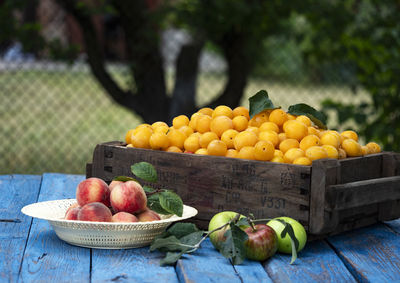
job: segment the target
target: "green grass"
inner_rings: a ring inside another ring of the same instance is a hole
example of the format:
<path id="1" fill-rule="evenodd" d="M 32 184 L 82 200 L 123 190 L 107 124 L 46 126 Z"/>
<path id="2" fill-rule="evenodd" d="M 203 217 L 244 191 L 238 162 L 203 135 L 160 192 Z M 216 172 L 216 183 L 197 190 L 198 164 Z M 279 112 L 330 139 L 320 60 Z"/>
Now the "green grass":
<path id="1" fill-rule="evenodd" d="M 19 71 L 2 72 L 0 76 L 0 119 L 1 123 L 0 132 L 1 145 L 0 152 L 0 174 L 20 173 L 27 174 L 39 174 L 45 172 L 59 172 L 85 174 L 85 164 L 91 161 L 93 150 L 96 144 L 114 140 L 123 140 L 127 130 L 142 122 L 140 118 L 126 109 L 113 102 L 90 74 L 86 72 Z M 321 101 L 326 98 L 335 98 L 344 101 L 365 100 L 369 97 L 362 92 L 354 96 L 347 87 L 325 86 L 303 86 L 258 80 L 252 80 L 247 88 L 241 104 L 248 107 L 247 99 L 261 89 L 267 90 L 274 103 L 285 109 L 292 104 L 304 102 L 318 109 Z M 223 88 L 226 78 L 217 74 L 204 74 L 199 78 L 197 103 L 201 105 L 213 99 Z M 123 73 L 114 73 L 118 80 L 123 82 Z M 167 81 L 168 88 L 172 88 L 172 78 Z"/>

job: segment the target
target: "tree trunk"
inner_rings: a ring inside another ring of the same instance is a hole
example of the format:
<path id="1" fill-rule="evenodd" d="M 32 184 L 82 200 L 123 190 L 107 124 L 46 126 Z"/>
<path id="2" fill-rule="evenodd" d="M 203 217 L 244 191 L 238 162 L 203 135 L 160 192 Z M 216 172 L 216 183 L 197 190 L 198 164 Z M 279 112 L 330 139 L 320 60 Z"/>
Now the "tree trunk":
<path id="1" fill-rule="evenodd" d="M 136 89 L 135 93 L 131 90 L 125 91 L 119 86 L 106 69 L 104 55 L 98 39 L 98 36 L 92 22 L 90 12 L 78 6 L 76 0 L 58 0 L 58 3 L 77 20 L 82 31 L 87 54 L 88 58 L 88 62 L 95 77 L 114 101 L 141 116 L 145 122 L 150 123 L 157 121 L 164 121 L 168 119 L 169 99 L 166 94 L 163 68 L 161 55 L 158 46 L 158 36 L 157 32 L 151 24 L 149 17 L 146 13 L 146 6 L 144 1 L 114 1 L 115 7 L 120 13 L 122 25 L 125 33 L 128 49 L 128 56 L 129 62 L 132 72 L 131 77 L 135 83 Z"/>
<path id="2" fill-rule="evenodd" d="M 163 67 L 163 61 L 159 46 L 160 32 L 158 24 L 149 14 L 149 9 L 146 5 L 145 1 L 120 1 L 116 0 L 112 3 L 118 11 L 121 18 L 121 23 L 126 36 L 127 55 L 133 77 L 136 84 L 136 97 L 142 108 L 135 111 L 148 123 L 152 123 L 156 121 L 166 121 L 169 117 L 169 108 L 170 100 L 166 94 L 165 73 Z"/>
<path id="3" fill-rule="evenodd" d="M 173 92 L 173 95 L 170 107 L 170 121 L 174 117 L 184 114 L 190 117 L 193 113 L 197 111 L 195 100 L 199 62 L 201 51 L 204 45 L 204 41 L 194 40 L 190 43 L 182 46 L 176 64 L 176 73 L 175 84 Z"/>
<path id="4" fill-rule="evenodd" d="M 242 34 L 227 34 L 226 37 L 220 44 L 223 50 L 225 58 L 227 62 L 228 68 L 227 72 L 228 80 L 221 95 L 219 96 L 207 106 L 214 108 L 219 105 L 226 105 L 233 108 L 239 105 L 249 78 L 252 65 L 250 57 L 246 52 L 246 37 Z"/>
<path id="5" fill-rule="evenodd" d="M 195 41 L 183 46 L 177 61 L 176 72 L 176 81 L 174 87 L 172 101 L 167 94 L 163 64 L 159 43 L 160 36 L 159 24 L 144 0 L 130 1 L 122 1 L 114 0 L 110 2 L 116 10 L 120 18 L 121 25 L 124 31 L 127 49 L 127 58 L 131 73 L 134 89 L 124 91 L 106 70 L 104 54 L 92 22 L 90 7 L 80 7 L 77 0 L 57 0 L 60 5 L 77 20 L 82 31 L 89 65 L 95 77 L 114 101 L 141 116 L 146 123 L 161 121 L 170 122 L 173 117 L 182 114 L 190 115 L 196 111 L 195 98 L 200 54 L 204 44 L 203 40 Z M 218 105 L 227 105 L 233 108 L 239 105 L 241 99 L 248 80 L 251 67 L 251 57 L 246 55 L 246 35 L 234 31 L 226 33 L 217 44 L 221 46 L 228 65 L 228 80 L 221 95 L 207 106 L 214 107 Z"/>

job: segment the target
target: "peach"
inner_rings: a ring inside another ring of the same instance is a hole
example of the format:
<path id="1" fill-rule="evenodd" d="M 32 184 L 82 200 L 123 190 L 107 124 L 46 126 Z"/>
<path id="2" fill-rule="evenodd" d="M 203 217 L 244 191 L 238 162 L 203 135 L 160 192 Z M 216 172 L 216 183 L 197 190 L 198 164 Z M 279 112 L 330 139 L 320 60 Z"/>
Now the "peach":
<path id="1" fill-rule="evenodd" d="M 109 185 L 110 192 L 111 191 L 112 191 L 114 187 L 120 184 L 124 183 L 125 182 L 113 180 Z"/>
<path id="2" fill-rule="evenodd" d="M 72 207 L 72 208 L 70 207 L 67 211 L 65 215 L 65 219 L 68 220 L 77 220 L 78 218 L 78 214 L 81 208 L 82 207 L 76 206 L 78 207 Z"/>
<path id="3" fill-rule="evenodd" d="M 152 221 L 161 220 L 160 216 L 154 211 L 149 209 L 146 210 L 138 214 L 137 215 L 138 220 L 141 222 L 145 222 Z"/>
<path id="4" fill-rule="evenodd" d="M 93 177 L 84 180 L 78 184 L 76 191 L 76 197 L 77 201 L 80 206 L 84 206 L 86 204 L 96 202 L 100 202 L 107 206 L 110 206 L 110 190 L 107 184 L 103 180 L 98 178 Z"/>
<path id="5" fill-rule="evenodd" d="M 142 187 L 138 182 L 134 181 L 128 181 L 114 187 L 110 195 L 110 199 L 111 205 L 114 211 L 118 212 L 122 211 L 134 214 L 142 211 L 146 209 L 147 205 L 147 198 L 145 193 Z"/>
<path id="6" fill-rule="evenodd" d="M 66 215 L 69 211 L 70 210 L 74 208 L 79 207 L 79 205 L 76 201 L 75 203 L 71 204 L 66 211 L 65 214 Z"/>
<path id="7" fill-rule="evenodd" d="M 85 221 L 106 222 L 111 222 L 112 220 L 112 214 L 109 208 L 102 203 L 100 202 L 92 202 L 94 203 L 89 203 L 85 205 L 79 210 L 78 215 L 78 220 Z"/>
<path id="8" fill-rule="evenodd" d="M 112 222 L 137 222 L 139 221 L 137 217 L 134 215 L 130 213 L 124 212 L 118 212 L 112 216 Z"/>

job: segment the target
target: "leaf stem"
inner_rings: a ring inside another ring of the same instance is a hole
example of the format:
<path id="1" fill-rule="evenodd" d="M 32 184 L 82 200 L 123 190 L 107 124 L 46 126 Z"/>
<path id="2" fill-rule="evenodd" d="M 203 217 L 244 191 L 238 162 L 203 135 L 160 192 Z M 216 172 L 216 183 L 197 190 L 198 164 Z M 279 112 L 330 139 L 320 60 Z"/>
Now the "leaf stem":
<path id="1" fill-rule="evenodd" d="M 268 219 L 268 218 L 266 219 L 259 219 L 251 220 L 251 222 L 253 222 L 255 224 L 264 224 L 273 219 Z M 250 224 L 250 221 L 249 222 Z"/>
<path id="2" fill-rule="evenodd" d="M 166 191 L 163 189 L 157 189 L 154 191 L 150 192 L 146 192 L 146 196 L 150 196 L 161 192 Z"/>
<path id="3" fill-rule="evenodd" d="M 192 250 L 186 251 L 186 253 L 190 253 L 195 251 L 199 248 L 200 248 L 201 243 L 205 241 L 208 236 L 212 233 L 222 229 L 229 225 L 233 222 L 237 222 L 239 220 L 240 216 L 240 214 L 236 214 L 236 215 L 233 219 L 226 223 L 210 231 L 207 231 L 206 233 L 199 242 L 195 245 L 194 245 Z"/>

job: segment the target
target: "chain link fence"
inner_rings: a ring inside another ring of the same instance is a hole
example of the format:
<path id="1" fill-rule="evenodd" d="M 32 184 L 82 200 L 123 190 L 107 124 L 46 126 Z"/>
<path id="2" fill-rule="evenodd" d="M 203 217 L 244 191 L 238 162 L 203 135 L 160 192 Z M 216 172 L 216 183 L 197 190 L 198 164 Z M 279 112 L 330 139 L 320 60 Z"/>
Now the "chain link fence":
<path id="1" fill-rule="evenodd" d="M 84 174 L 86 163 L 90 161 L 96 144 L 108 141 L 123 140 L 127 130 L 143 122 L 140 117 L 115 103 L 107 94 L 92 75 L 83 57 L 72 64 L 50 61 L 31 54 L 25 54 L 17 41 L 0 47 L 3 51 L 0 60 L 0 157 L 0 174 L 20 173 L 25 174 L 40 174 L 46 172 L 58 172 Z M 322 100 L 326 98 L 334 98 L 342 101 L 369 98 L 360 91 L 355 93 L 344 84 L 341 77 L 333 77 L 329 84 L 319 85 L 270 76 L 266 76 L 251 79 L 247 87 L 241 105 L 248 106 L 248 98 L 261 89 L 267 90 L 272 100 L 285 109 L 291 104 L 304 102 L 318 109 Z M 225 72 L 226 66 L 223 58 L 210 51 L 204 51 L 201 57 L 201 70 L 198 82 L 196 100 L 199 106 L 212 100 L 223 88 L 226 78 Z M 57 8 L 52 0 L 40 1 L 39 12 L 43 36 L 47 39 L 69 40 L 65 35 L 69 32 L 67 15 Z M 173 64 L 181 44 L 185 39 L 185 32 L 177 30 L 165 30 L 162 44 L 162 51 L 168 72 L 167 85 L 171 89 L 173 85 Z M 272 64 L 288 75 L 298 71 L 287 61 L 293 59 L 289 47 L 282 50 L 280 41 L 271 39 L 270 44 L 275 55 Z M 124 64 L 111 64 L 107 67 L 115 77 L 123 81 L 128 69 Z"/>

